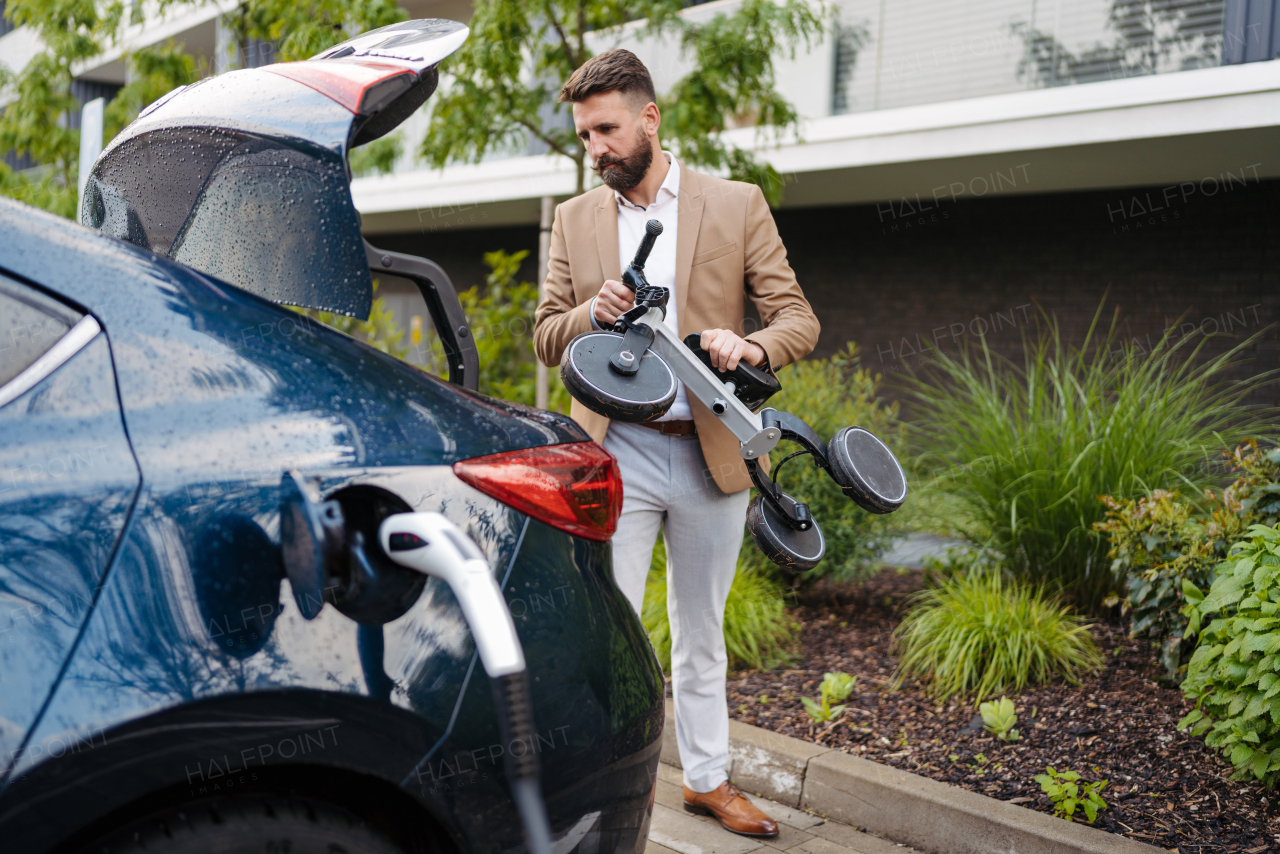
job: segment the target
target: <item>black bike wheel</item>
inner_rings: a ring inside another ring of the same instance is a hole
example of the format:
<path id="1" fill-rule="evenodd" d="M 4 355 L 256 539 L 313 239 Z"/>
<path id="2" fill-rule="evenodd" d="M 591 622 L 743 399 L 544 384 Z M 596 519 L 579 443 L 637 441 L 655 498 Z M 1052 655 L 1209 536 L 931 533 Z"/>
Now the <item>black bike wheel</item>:
<path id="1" fill-rule="evenodd" d="M 829 442 L 828 453 L 832 475 L 844 493 L 868 512 L 885 515 L 898 509 L 906 499 L 908 489 L 905 474 L 893 453 L 879 438 L 864 428 L 851 426 L 838 431 Z"/>
<path id="2" fill-rule="evenodd" d="M 84 849 L 83 854 L 255 854 L 267 851 L 289 852 L 293 854 L 331 854 L 336 851 L 352 854 L 404 854 L 403 850 L 384 834 L 342 809 L 312 799 L 264 795 L 245 795 L 236 797 L 195 801 L 145 818 Z"/>
<path id="3" fill-rule="evenodd" d="M 747 513 L 747 526 L 756 544 L 767 557 L 785 571 L 795 574 L 800 574 L 816 566 L 825 554 L 825 540 L 816 521 L 813 521 L 809 529 L 802 531 L 792 528 L 781 514 L 758 493 L 750 503 Z"/>
<path id="4" fill-rule="evenodd" d="M 633 376 L 623 376 L 610 368 L 609 361 L 618 348 L 623 336 L 613 332 L 589 332 L 576 337 L 565 350 L 561 363 L 561 377 L 572 396 L 593 411 L 613 420 L 635 423 L 654 420 L 664 414 L 674 401 L 677 388 L 674 372 L 662 357 L 650 349 L 641 359 L 638 371 Z"/>

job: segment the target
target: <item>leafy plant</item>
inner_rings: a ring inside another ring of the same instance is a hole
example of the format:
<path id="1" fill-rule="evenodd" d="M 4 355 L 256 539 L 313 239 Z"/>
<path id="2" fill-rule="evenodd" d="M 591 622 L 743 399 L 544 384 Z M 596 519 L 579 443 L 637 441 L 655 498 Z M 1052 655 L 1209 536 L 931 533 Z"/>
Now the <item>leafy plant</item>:
<path id="1" fill-rule="evenodd" d="M 1087 626 L 1052 597 L 1028 586 L 1006 582 L 999 573 L 990 572 L 942 579 L 937 586 L 915 593 L 911 609 L 894 633 L 894 646 L 899 654 L 898 679 L 914 677 L 922 681 L 929 693 L 941 703 L 954 696 L 975 696 L 978 701 L 995 692 L 1017 692 L 1027 685 L 1043 683 L 1060 676 L 1075 685 L 1081 674 L 1099 667 L 1101 659 Z"/>
<path id="2" fill-rule="evenodd" d="M 723 630 L 731 666 L 739 666 L 757 670 L 766 670 L 791 661 L 793 657 L 788 647 L 799 633 L 799 625 L 786 613 L 781 587 L 773 580 L 746 567 L 740 562 L 726 602 Z M 660 538 L 655 548 L 646 584 L 642 620 L 664 671 L 671 673 L 671 638 L 667 607 L 667 583 L 665 546 Z M 761 694 L 759 702 L 768 703 L 768 696 Z"/>
<path id="3" fill-rule="evenodd" d="M 375 279 L 373 283 L 374 298 L 371 305 L 369 319 L 363 320 L 344 315 L 311 309 L 292 308 L 297 312 L 350 336 L 399 359 L 405 359 L 409 353 L 409 348 L 403 341 L 404 333 L 393 312 L 387 305 L 385 298 L 375 296 L 380 282 Z"/>
<path id="4" fill-rule="evenodd" d="M 1253 439 L 1225 455 L 1230 470 L 1240 475 L 1223 491 L 1205 490 L 1205 500 L 1199 508 L 1174 491 L 1158 490 L 1136 500 L 1122 501 L 1102 495 L 1107 518 L 1094 526 L 1109 537 L 1112 571 L 1125 578 L 1125 599 L 1115 597 L 1104 604 L 1119 600 L 1124 614 L 1131 614 L 1130 637 L 1148 637 L 1155 642 L 1167 681 L 1180 682 L 1195 646 L 1194 633 L 1188 633 L 1183 590 L 1186 583 L 1197 589 L 1210 587 L 1215 577 L 1213 569 L 1227 557 L 1231 545 L 1239 540 L 1250 524 L 1274 524 L 1280 511 L 1280 450 L 1261 451 Z"/>
<path id="5" fill-rule="evenodd" d="M 771 407 L 800 414 L 820 436 L 828 438 L 850 423 L 862 426 L 879 436 L 901 456 L 905 448 L 905 429 L 898 417 L 898 403 L 887 403 L 878 396 L 880 377 L 861 366 L 856 344 L 851 343 L 827 359 L 799 361 L 780 371 L 781 391 L 768 401 Z M 827 545 L 826 558 L 801 578 L 809 582 L 825 576 L 842 583 L 866 578 L 873 573 L 880 558 L 893 545 L 895 517 L 867 513 L 844 495 L 832 479 L 806 457 L 798 457 L 776 472 L 782 489 L 805 500 L 821 526 Z M 747 534 L 743 548 L 746 563 L 760 572 L 772 574 L 775 570 Z M 774 453 L 773 462 L 777 464 L 782 454 Z M 796 448 L 790 444 L 787 453 Z"/>
<path id="6" fill-rule="evenodd" d="M 857 676 L 842 672 L 826 672 L 820 689 L 823 696 L 828 696 L 835 701 L 842 702 L 848 699 L 857 681 Z"/>
<path id="7" fill-rule="evenodd" d="M 399 130 L 352 150 L 349 156 L 351 171 L 355 177 L 391 174 L 403 153 L 403 131 Z"/>
<path id="8" fill-rule="evenodd" d="M 1078 772 L 1072 771 L 1057 772 L 1053 766 L 1047 766 L 1046 773 L 1034 776 L 1034 780 L 1040 784 L 1041 788 L 1054 804 L 1055 815 L 1068 821 L 1075 821 L 1074 816 L 1077 810 L 1083 808 L 1088 823 L 1092 823 L 1100 811 L 1109 807 L 1100 794 L 1110 781 L 1104 780 L 1091 782 L 1083 780 Z"/>
<path id="9" fill-rule="evenodd" d="M 1234 779 L 1256 778 L 1273 788 L 1280 773 L 1280 530 L 1272 526 L 1252 525 L 1245 540 L 1233 546 L 1231 557 L 1217 568 L 1217 577 L 1207 594 L 1186 584 L 1188 632 L 1200 631 L 1202 621 L 1212 614 L 1223 614 L 1204 627 L 1181 688 L 1187 697 L 1195 699 L 1195 708 L 1177 724 L 1180 730 L 1190 726 L 1194 735 L 1204 736 L 1206 745 L 1220 752 L 1236 768 Z"/>
<path id="10" fill-rule="evenodd" d="M 1177 680 L 1195 642 L 1186 635 L 1187 618 L 1180 612 L 1184 604 L 1183 583 L 1205 588 L 1213 580 L 1213 568 L 1221 559 L 1204 521 L 1194 516 L 1194 508 L 1176 492 L 1155 489 L 1148 497 L 1120 502 L 1108 496 L 1102 496 L 1108 519 L 1095 524 L 1095 529 L 1108 534 L 1113 571 L 1125 578 L 1125 598 L 1111 597 L 1105 604 L 1119 602 L 1123 614 L 1130 614 L 1130 638 L 1149 637 L 1157 645 L 1159 662 L 1165 669 L 1165 679 Z M 1228 520 L 1228 528 L 1239 528 L 1238 520 Z"/>
<path id="11" fill-rule="evenodd" d="M 1013 702 L 1006 697 L 1001 697 L 999 701 L 981 703 L 979 710 L 986 730 L 1004 742 L 1013 742 L 1020 739 L 1020 732 L 1014 728 L 1018 720 Z"/>
<path id="12" fill-rule="evenodd" d="M 853 690 L 857 677 L 841 672 L 826 672 L 820 687 L 820 701 L 815 701 L 807 697 L 801 697 L 803 705 L 813 721 L 820 723 L 830 721 L 843 713 L 845 705 L 832 706 L 830 701 L 840 702 L 846 700 Z"/>
<path id="13" fill-rule="evenodd" d="M 957 356 L 934 353 L 935 372 L 914 381 L 922 445 L 929 450 L 921 459 L 937 469 L 937 486 L 954 494 L 973 521 L 960 532 L 973 546 L 994 551 L 1005 570 L 1021 581 L 1042 584 L 1067 596 L 1085 610 L 1097 610 L 1124 583 L 1106 560 L 1107 541 L 1092 525 L 1104 516 L 1099 494 L 1123 500 L 1182 483 L 1197 490 L 1213 482 L 1206 461 L 1250 435 L 1268 435 L 1274 430 L 1266 419 L 1243 404 L 1247 395 L 1271 378 L 1267 373 L 1239 383 L 1223 384 L 1224 373 L 1256 339 L 1256 335 L 1209 359 L 1190 338 L 1161 337 L 1149 350 L 1121 339 L 1117 314 L 1109 329 L 1100 329 L 1101 305 L 1081 346 L 1068 344 L 1055 319 L 1045 314 L 1042 334 L 1025 342 L 1021 364 L 992 353 L 984 338 L 978 350 L 967 348 Z"/>
<path id="14" fill-rule="evenodd" d="M 480 361 L 479 391 L 495 397 L 531 406 L 535 404 L 536 359 L 532 344 L 533 318 L 538 299 L 538 287 L 531 282 L 516 282 L 520 266 L 529 253 L 526 249 L 512 254 L 500 250 L 484 254 L 484 262 L 490 269 L 483 294 L 477 286 L 459 294 L 459 300 L 470 325 Z M 438 340 L 431 336 L 426 347 L 417 351 L 429 372 L 442 376 L 447 375 L 447 361 Z M 548 408 L 565 414 L 569 411 L 570 397 L 556 371 L 551 371 Z"/>
<path id="15" fill-rule="evenodd" d="M 1256 440 L 1250 439 L 1233 451 L 1229 464 L 1232 470 L 1244 473 L 1223 493 L 1222 502 L 1225 507 L 1255 524 L 1275 526 L 1280 522 L 1280 447 L 1264 451 L 1260 450 Z"/>

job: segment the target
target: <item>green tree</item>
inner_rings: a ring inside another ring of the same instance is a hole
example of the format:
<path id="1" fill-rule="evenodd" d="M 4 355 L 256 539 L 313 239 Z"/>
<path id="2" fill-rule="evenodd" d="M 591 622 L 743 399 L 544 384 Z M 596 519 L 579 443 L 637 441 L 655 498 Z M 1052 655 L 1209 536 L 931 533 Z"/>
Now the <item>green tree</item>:
<path id="1" fill-rule="evenodd" d="M 682 17 L 683 0 L 642 0 L 625 4 L 611 0 L 476 0 L 470 40 L 441 66 L 451 77 L 447 89 L 433 100 L 431 125 L 418 153 L 437 168 L 456 161 L 477 162 L 490 152 L 521 150 L 531 137 L 575 164 L 577 195 L 586 186 L 586 153 L 575 137 L 567 105 L 555 103 L 561 83 L 592 56 L 587 36 L 643 19 L 643 26 L 626 36 L 675 38 L 696 67 L 659 99 L 664 143 L 690 165 L 729 172 L 730 177 L 759 184 L 772 204 L 780 199 L 783 181 L 775 170 L 746 151 L 725 143 L 720 131 L 750 124 L 775 138 L 799 130 L 796 109 L 775 90 L 774 57 L 793 57 L 799 45 L 810 46 L 824 34 L 826 9 L 801 0 L 745 0 L 733 13 L 719 13 L 703 24 Z"/>
<path id="2" fill-rule="evenodd" d="M 81 108 L 71 89 L 75 70 L 121 42 L 125 26 L 143 23 L 143 3 L 108 0 L 9 0 L 3 12 L 14 25 L 32 27 L 44 47 L 23 69 L 16 71 L 0 65 L 0 89 L 14 96 L 0 114 L 0 154 L 27 154 L 40 168 L 19 174 L 0 162 L 0 193 L 75 219 L 80 136 L 68 119 Z M 223 17 L 243 57 L 250 41 L 270 41 L 278 46 L 281 60 L 302 59 L 364 31 L 406 19 L 407 14 L 389 0 L 247 0 Z M 131 79 L 106 106 L 104 142 L 108 142 L 149 104 L 179 85 L 191 83 L 210 72 L 180 43 L 147 46 L 127 55 Z M 164 12 L 175 0 L 144 4 L 152 16 Z"/>

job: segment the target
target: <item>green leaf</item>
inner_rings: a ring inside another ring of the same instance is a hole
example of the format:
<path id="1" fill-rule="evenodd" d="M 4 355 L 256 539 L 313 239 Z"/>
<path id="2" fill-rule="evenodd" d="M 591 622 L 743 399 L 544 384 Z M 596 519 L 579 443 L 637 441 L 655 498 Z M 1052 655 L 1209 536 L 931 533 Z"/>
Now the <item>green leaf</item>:
<path id="1" fill-rule="evenodd" d="M 1262 652 L 1272 643 L 1277 639 L 1277 635 L 1263 634 L 1256 635 L 1251 632 L 1245 635 L 1245 640 L 1242 646 L 1242 652 L 1246 654 L 1250 654 Z"/>
<path id="2" fill-rule="evenodd" d="M 1235 604 L 1244 596 L 1244 590 L 1242 582 L 1233 576 L 1223 575 L 1213 584 L 1208 595 L 1201 604 L 1201 610 L 1207 612 L 1220 612 L 1227 606 Z"/>
<path id="3" fill-rule="evenodd" d="M 1270 696 L 1268 706 L 1269 714 L 1273 724 L 1280 725 L 1280 696 Z"/>

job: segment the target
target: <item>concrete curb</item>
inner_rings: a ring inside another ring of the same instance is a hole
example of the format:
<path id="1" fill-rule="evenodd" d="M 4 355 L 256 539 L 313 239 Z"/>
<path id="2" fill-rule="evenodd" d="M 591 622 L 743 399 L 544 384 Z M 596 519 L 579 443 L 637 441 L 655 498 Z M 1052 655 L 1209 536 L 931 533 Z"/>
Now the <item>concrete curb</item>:
<path id="1" fill-rule="evenodd" d="M 1163 849 L 1077 823 L 1073 823 L 888 766 L 730 720 L 730 771 L 733 781 L 743 789 L 794 808 L 810 811 L 930 854 L 1153 854 Z M 675 735 L 673 709 L 669 698 L 661 760 L 680 768 Z"/>

